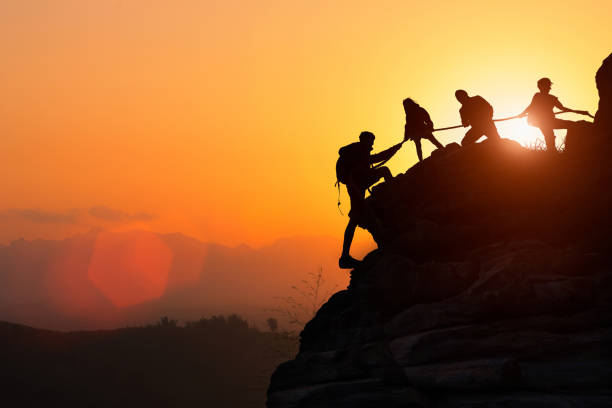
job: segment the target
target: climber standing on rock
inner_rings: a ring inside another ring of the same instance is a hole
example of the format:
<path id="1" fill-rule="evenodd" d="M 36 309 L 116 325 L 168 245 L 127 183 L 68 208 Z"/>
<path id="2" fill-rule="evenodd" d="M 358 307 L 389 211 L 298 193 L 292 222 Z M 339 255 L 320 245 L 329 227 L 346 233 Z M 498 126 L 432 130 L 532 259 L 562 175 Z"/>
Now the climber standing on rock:
<path id="1" fill-rule="evenodd" d="M 540 129 L 545 139 L 547 151 L 554 153 L 557 152 L 555 141 L 554 129 L 567 129 L 572 126 L 575 122 L 555 118 L 553 110 L 555 107 L 559 109 L 563 112 L 571 112 L 589 115 L 587 111 L 577 111 L 564 107 L 556 96 L 550 94 L 552 82 L 549 78 L 542 78 L 537 81 L 537 86 L 540 92 L 535 93 L 530 104 L 519 116 L 524 116 L 528 115 L 528 124 Z"/>
<path id="2" fill-rule="evenodd" d="M 432 132 L 434 128 L 433 123 L 428 112 L 412 99 L 407 97 L 403 102 L 403 105 L 406 117 L 404 136 L 404 140 L 411 140 L 415 143 L 417 154 L 419 161 L 423 160 L 421 143 L 421 139 L 427 139 L 439 149 L 443 148 L 443 146 L 434 136 Z"/>
<path id="3" fill-rule="evenodd" d="M 351 208 L 349 215 L 349 221 L 344 234 L 344 240 L 342 254 L 339 260 L 339 267 L 345 269 L 352 269 L 360 263 L 349 254 L 355 231 L 357 226 L 368 226 L 376 242 L 380 242 L 382 238 L 382 226 L 373 211 L 365 201 L 365 191 L 383 177 L 386 182 L 393 178 L 388 167 L 372 167 L 372 165 L 388 160 L 402 147 L 400 143 L 376 154 L 371 154 L 375 137 L 373 133 L 364 130 L 359 137 L 359 141 L 342 147 L 339 151 L 340 156 L 336 164 L 337 181 L 345 184 L 350 198 Z"/>
<path id="4" fill-rule="evenodd" d="M 498 141 L 500 136 L 493 120 L 493 108 L 485 99 L 478 95 L 470 97 L 465 90 L 457 90 L 455 93 L 456 99 L 461 103 L 460 114 L 463 127 L 471 126 L 470 130 L 468 130 L 461 142 L 461 146 L 465 146 L 474 143 L 483 135 L 492 140 Z"/>

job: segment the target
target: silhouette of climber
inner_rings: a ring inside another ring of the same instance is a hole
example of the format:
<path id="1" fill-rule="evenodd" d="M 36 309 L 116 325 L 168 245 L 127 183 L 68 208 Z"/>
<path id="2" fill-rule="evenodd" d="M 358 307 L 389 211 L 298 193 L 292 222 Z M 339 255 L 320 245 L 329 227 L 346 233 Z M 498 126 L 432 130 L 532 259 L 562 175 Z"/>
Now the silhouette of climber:
<path id="1" fill-rule="evenodd" d="M 434 137 L 432 132 L 434 128 L 433 123 L 427 111 L 410 98 L 406 98 L 403 102 L 403 106 L 405 111 L 406 117 L 404 140 L 412 140 L 415 144 L 419 161 L 423 160 L 421 143 L 421 139 L 427 139 L 437 147 L 435 148 L 443 148 L 443 145 Z"/>
<path id="2" fill-rule="evenodd" d="M 542 78 L 537 81 L 537 86 L 540 92 L 535 93 L 530 104 L 519 116 L 523 116 L 528 115 L 528 124 L 540 129 L 545 139 L 547 151 L 554 153 L 557 152 L 555 141 L 554 129 L 567 129 L 572 126 L 575 122 L 555 118 L 553 110 L 556 107 L 564 112 L 569 112 L 584 113 L 584 111 L 576 111 L 563 106 L 556 96 L 550 94 L 552 82 L 549 78 Z"/>
<path id="3" fill-rule="evenodd" d="M 336 166 L 338 181 L 345 184 L 350 198 L 351 207 L 348 224 L 345 230 L 342 253 L 339 262 L 340 268 L 347 269 L 353 268 L 361 262 L 350 256 L 350 250 L 356 227 L 366 225 L 370 226 L 372 235 L 377 242 L 381 242 L 382 234 L 382 228 L 378 219 L 372 210 L 365 202 L 365 191 L 383 177 L 386 182 L 393 177 L 388 167 L 371 167 L 371 165 L 388 160 L 400 149 L 401 143 L 376 154 L 371 154 L 375 137 L 373 133 L 364 130 L 359 137 L 359 141 L 343 147 L 339 150 L 340 157 Z"/>
<path id="4" fill-rule="evenodd" d="M 493 120 L 493 108 L 485 99 L 478 95 L 470 97 L 465 90 L 457 90 L 455 93 L 456 98 L 462 105 L 460 112 L 461 120 L 463 127 L 471 126 L 471 129 L 467 131 L 460 145 L 465 146 L 474 143 L 483 135 L 492 140 L 499 140 L 500 136 Z"/>

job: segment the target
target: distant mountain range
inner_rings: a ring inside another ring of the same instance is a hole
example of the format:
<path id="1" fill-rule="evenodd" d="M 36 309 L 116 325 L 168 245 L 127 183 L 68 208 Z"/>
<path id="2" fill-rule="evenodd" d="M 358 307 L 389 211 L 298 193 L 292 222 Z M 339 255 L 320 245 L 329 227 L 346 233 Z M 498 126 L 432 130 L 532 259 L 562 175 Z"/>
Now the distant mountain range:
<path id="1" fill-rule="evenodd" d="M 285 305 L 281 297 L 295 295 L 292 285 L 299 287 L 322 267 L 324 280 L 323 292 L 346 288 L 349 276 L 336 266 L 341 242 L 330 237 L 298 237 L 281 239 L 268 246 L 256 249 L 247 246 L 229 247 L 212 243 L 205 243 L 181 234 L 158 234 L 142 231 L 112 233 L 96 231 L 60 240 L 17 240 L 8 245 L 0 245 L 0 319 L 43 328 L 66 330 L 109 328 L 150 323 L 164 316 L 182 320 L 192 320 L 215 314 L 237 313 L 258 324 L 274 314 L 268 309 Z"/>

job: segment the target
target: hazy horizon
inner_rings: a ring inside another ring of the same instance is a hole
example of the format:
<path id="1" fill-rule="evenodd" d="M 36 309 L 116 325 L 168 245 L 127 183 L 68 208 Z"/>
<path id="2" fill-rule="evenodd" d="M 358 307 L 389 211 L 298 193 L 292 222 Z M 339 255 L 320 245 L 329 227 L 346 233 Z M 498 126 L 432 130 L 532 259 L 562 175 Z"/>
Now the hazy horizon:
<path id="1" fill-rule="evenodd" d="M 596 112 L 598 98 L 593 75 L 609 52 L 608 6 L 592 0 L 580 5 L 519 1 L 509 5 L 473 0 L 459 4 L 440 1 L 424 2 L 391 0 L 374 7 L 368 2 L 201 1 L 189 0 L 176 4 L 158 0 L 108 1 L 45 0 L 38 2 L 4 1 L 0 6 L 0 51 L 4 58 L 0 118 L 5 142 L 0 152 L 0 245 L 26 239 L 19 257 L 31 263 L 26 269 L 4 269 L 4 275 L 27 300 L 28 286 L 37 287 L 60 315 L 112 302 L 117 308 L 162 298 L 168 288 L 168 274 L 179 254 L 164 234 L 175 233 L 237 249 L 243 244 L 262 254 L 284 237 L 312 237 L 327 242 L 308 257 L 297 248 L 274 254 L 284 265 L 267 258 L 266 281 L 290 286 L 323 263 L 335 282 L 346 282 L 347 273 L 338 269 L 338 256 L 350 204 L 344 186 L 341 192 L 343 216 L 338 212 L 335 167 L 339 147 L 354 141 L 363 129 L 376 133 L 375 152 L 403 139 L 403 98 L 411 97 L 428 110 L 436 126 L 457 125 L 459 105 L 453 94 L 458 87 L 488 99 L 498 118 L 518 114 L 530 101 L 540 77 L 552 78 L 552 92 L 568 107 Z M 245 286 L 239 278 L 253 266 L 248 262 L 220 272 L 229 295 L 249 297 L 248 289 L 263 294 L 262 288 Z M 529 146 L 541 135 L 523 119 L 498 123 L 501 135 Z M 417 161 L 413 143 L 408 143 L 387 163 L 394 174 L 403 173 Z M 60 252 L 37 265 L 28 253 L 41 238 Z M 443 144 L 460 141 L 464 129 L 435 134 Z M 97 235 L 89 243 L 72 246 L 71 237 L 94 230 Z M 358 229 L 356 247 L 373 248 L 372 236 Z M 0 302 L 17 297 L 4 287 Z M 291 270 L 291 262 L 309 264 L 299 272 Z M 121 270 L 131 270 L 133 280 L 123 281 Z M 201 261 L 197 248 L 186 254 Z M 35 273 L 46 273 L 43 288 Z M 191 279 L 202 272 L 190 266 Z M 423 145 L 427 157 L 433 146 Z M 563 118 L 584 119 L 570 113 Z"/>
<path id="2" fill-rule="evenodd" d="M 238 314 L 261 327 L 269 317 L 278 318 L 283 328 L 294 329 L 280 313 L 270 310 L 287 306 L 281 298 L 298 295 L 291 286 L 303 287 L 303 280 L 311 280 L 321 267 L 324 282 L 320 294 L 327 296 L 346 287 L 349 274 L 337 267 L 337 253 L 340 242 L 332 237 L 287 237 L 258 248 L 241 245 L 232 247 L 206 242 L 181 234 L 157 234 L 145 231 L 132 230 L 123 232 L 95 231 L 58 240 L 16 240 L 8 245 L 0 245 L 0 320 L 48 329 L 71 330 L 112 328 L 153 323 L 163 316 L 186 321 L 214 315 Z M 373 247 L 366 244 L 355 247 L 355 253 L 363 256 Z"/>

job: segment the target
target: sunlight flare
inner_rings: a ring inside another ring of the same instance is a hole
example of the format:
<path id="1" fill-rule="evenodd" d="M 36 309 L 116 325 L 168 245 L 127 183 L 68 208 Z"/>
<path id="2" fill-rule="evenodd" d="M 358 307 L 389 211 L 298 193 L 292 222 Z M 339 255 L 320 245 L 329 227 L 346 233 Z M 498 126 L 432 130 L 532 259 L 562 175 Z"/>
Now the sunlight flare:
<path id="1" fill-rule="evenodd" d="M 99 234 L 96 241 L 88 272 L 89 278 L 116 307 L 124 307 L 133 305 L 157 298 L 163 295 L 166 289 L 170 267 L 172 263 L 173 253 L 163 241 L 153 233 L 142 231 L 134 231 L 126 233 L 114 233 L 104 232 Z"/>

